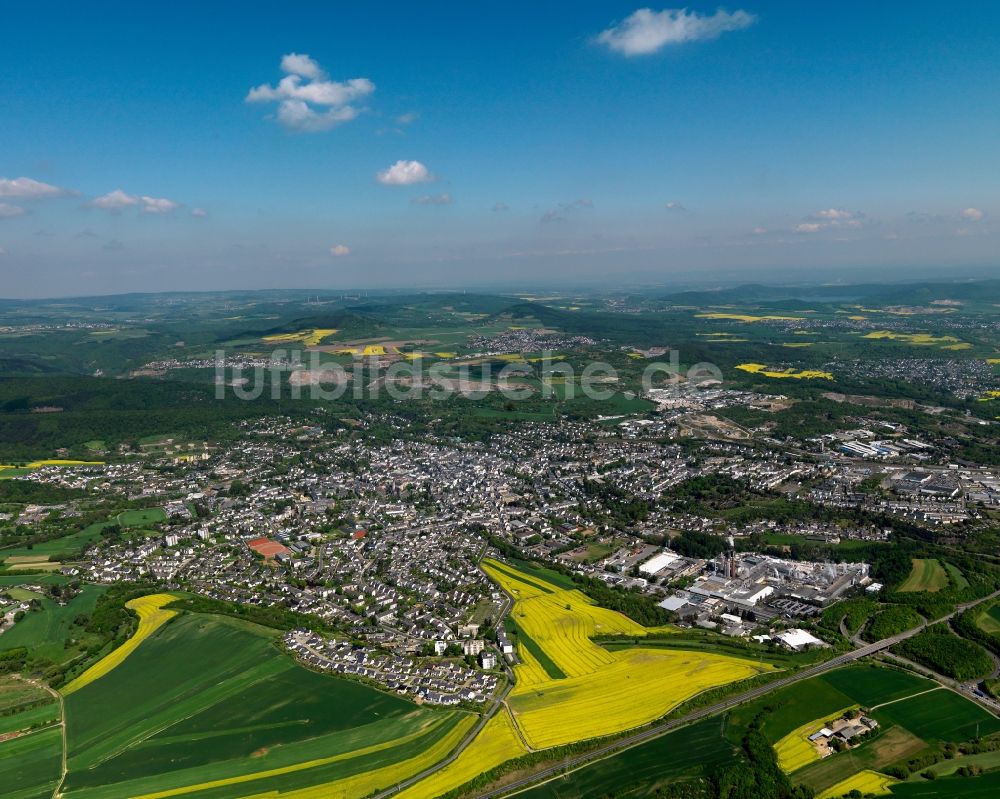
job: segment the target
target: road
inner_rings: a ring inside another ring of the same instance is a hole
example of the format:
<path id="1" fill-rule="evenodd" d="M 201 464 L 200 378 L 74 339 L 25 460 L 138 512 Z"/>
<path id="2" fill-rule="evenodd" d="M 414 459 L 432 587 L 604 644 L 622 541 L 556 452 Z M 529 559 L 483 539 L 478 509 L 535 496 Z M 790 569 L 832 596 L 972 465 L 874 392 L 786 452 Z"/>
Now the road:
<path id="1" fill-rule="evenodd" d="M 596 760 L 643 742 L 659 737 L 678 728 L 745 703 L 792 684 L 818 675 L 885 650 L 923 631 L 929 625 L 926 621 L 917 627 L 874 643 L 861 645 L 853 650 L 789 676 L 731 697 L 683 716 L 646 729 L 579 756 L 561 761 L 556 765 L 496 790 L 475 795 L 475 799 L 497 799 L 577 768 L 591 761 Z M 1000 590 L 984 598 L 958 606 L 955 611 L 938 621 L 946 621 L 969 608 L 1000 596 Z"/>
<path id="2" fill-rule="evenodd" d="M 581 755 L 563 760 L 548 768 L 495 790 L 475 795 L 474 799 L 494 799 L 514 793 L 646 741 L 659 737 L 679 728 L 745 703 L 787 686 L 813 677 L 883 651 L 922 632 L 930 624 L 925 621 L 917 627 L 871 644 L 864 644 L 855 638 L 857 648 L 793 674 L 701 708 L 681 717 L 664 722 L 619 739 Z M 513 676 L 505 663 L 509 678 L 508 684 L 481 719 L 448 757 L 410 778 L 374 795 L 371 799 L 385 799 L 410 787 L 453 763 L 502 706 L 513 687 Z M 933 623 L 946 622 L 967 609 L 1000 596 L 998 591 L 983 598 L 957 606 L 953 612 Z M 513 604 L 513 598 L 505 592 L 507 604 L 497 620 L 498 629 Z"/>
<path id="3" fill-rule="evenodd" d="M 504 664 L 508 680 L 506 686 L 500 694 L 495 697 L 494 701 L 475 726 L 465 735 L 456 748 L 448 757 L 417 774 L 401 782 L 390 788 L 373 795 L 370 799 L 384 799 L 410 787 L 453 763 L 479 734 L 492 717 L 499 711 L 506 712 L 505 700 L 514 686 L 514 675 L 502 654 L 499 661 Z M 513 606 L 513 598 L 501 588 L 506 601 L 495 623 L 495 629 L 502 629 L 503 621 Z M 480 555 L 480 560 L 486 549 L 485 545 Z"/>

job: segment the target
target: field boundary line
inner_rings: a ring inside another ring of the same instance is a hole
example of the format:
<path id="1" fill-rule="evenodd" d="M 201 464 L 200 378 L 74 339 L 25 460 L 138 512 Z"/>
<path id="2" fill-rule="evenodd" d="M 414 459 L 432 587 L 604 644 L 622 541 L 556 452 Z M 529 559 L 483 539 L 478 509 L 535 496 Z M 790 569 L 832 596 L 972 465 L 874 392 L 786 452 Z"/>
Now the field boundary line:
<path id="1" fill-rule="evenodd" d="M 873 712 L 876 710 L 892 704 L 908 700 L 922 695 L 936 691 L 946 689 L 946 686 L 939 684 L 932 688 L 927 689 L 911 695 L 899 698 L 873 706 L 868 711 Z"/>

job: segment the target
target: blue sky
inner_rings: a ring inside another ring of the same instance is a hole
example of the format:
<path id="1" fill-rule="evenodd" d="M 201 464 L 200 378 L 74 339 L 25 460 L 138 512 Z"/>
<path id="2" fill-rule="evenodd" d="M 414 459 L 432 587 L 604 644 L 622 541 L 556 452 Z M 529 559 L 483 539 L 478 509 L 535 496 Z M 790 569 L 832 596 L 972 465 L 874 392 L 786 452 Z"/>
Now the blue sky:
<path id="1" fill-rule="evenodd" d="M 691 282 L 769 279 L 819 280 L 996 274 L 1000 236 L 1000 5 L 907 2 L 691 4 L 687 9 L 616 2 L 565 3 L 34 3 L 6 4 L 0 63 L 0 296 L 18 296 L 198 288 L 443 286 L 593 282 Z"/>

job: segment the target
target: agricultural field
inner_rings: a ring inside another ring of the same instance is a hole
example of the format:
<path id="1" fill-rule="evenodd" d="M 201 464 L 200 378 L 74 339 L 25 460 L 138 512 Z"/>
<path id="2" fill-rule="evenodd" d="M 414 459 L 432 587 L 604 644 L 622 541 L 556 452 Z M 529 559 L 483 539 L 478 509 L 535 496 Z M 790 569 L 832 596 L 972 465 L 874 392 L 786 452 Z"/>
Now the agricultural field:
<path id="1" fill-rule="evenodd" d="M 978 614 L 976 618 L 976 625 L 982 630 L 988 634 L 993 635 L 1000 635 L 1000 604 L 991 603 L 988 608 Z"/>
<path id="2" fill-rule="evenodd" d="M 838 799 L 846 794 L 868 796 L 873 795 L 882 795 L 890 792 L 890 787 L 899 781 L 895 779 L 871 770 L 863 770 L 835 784 L 817 795 L 815 799 Z M 853 790 L 861 794 L 852 794 Z"/>
<path id="3" fill-rule="evenodd" d="M 614 756 L 594 762 L 518 794 L 519 799 L 577 799 L 584 797 L 624 796 L 640 798 L 654 797 L 665 787 L 690 780 L 700 780 L 717 768 L 732 764 L 738 756 L 736 747 L 721 734 L 724 722 L 713 717 L 625 750 Z"/>
<path id="4" fill-rule="evenodd" d="M 897 783 L 891 787 L 891 796 L 903 799 L 995 799 L 1000 793 L 1000 771 L 993 771 L 974 778 L 951 776 L 930 781 L 922 779 Z"/>
<path id="5" fill-rule="evenodd" d="M 936 592 L 948 587 L 948 574 L 939 560 L 914 558 L 912 562 L 912 569 L 910 574 L 904 581 L 897 590 L 901 592 L 910 592 L 923 591 Z"/>
<path id="6" fill-rule="evenodd" d="M 736 365 L 736 369 L 753 374 L 775 379 L 794 379 L 807 380 L 818 379 L 833 380 L 834 376 L 830 372 L 818 370 L 797 370 L 791 367 L 782 369 L 757 363 L 744 363 Z"/>
<path id="7" fill-rule="evenodd" d="M 849 781 L 868 781 L 873 787 L 858 790 L 876 791 L 873 774 L 948 741 L 961 742 L 1000 731 L 1000 720 L 969 700 L 933 682 L 907 672 L 868 665 L 846 667 L 781 690 L 770 697 L 732 711 L 729 730 L 739 731 L 755 714 L 766 708 L 761 730 L 775 748 L 779 764 L 796 784 L 808 785 L 818 796 L 837 797 L 855 788 Z M 846 710 L 860 707 L 879 723 L 879 733 L 859 746 L 821 759 L 807 739 L 828 721 L 841 715 Z"/>
<path id="8" fill-rule="evenodd" d="M 783 737 L 773 745 L 778 759 L 778 766 L 787 773 L 791 773 L 813 762 L 818 762 L 821 758 L 816 747 L 808 740 L 809 736 L 828 724 L 833 719 L 838 718 L 850 711 L 858 709 L 858 705 L 854 704 L 840 709 L 832 713 L 826 713 L 823 717 L 808 721 Z"/>
<path id="9" fill-rule="evenodd" d="M 462 752 L 456 760 L 437 773 L 398 794 L 399 799 L 424 799 L 445 794 L 473 780 L 480 775 L 507 761 L 525 754 L 527 750 L 522 743 L 509 713 L 502 705 L 479 734 Z"/>
<path id="10" fill-rule="evenodd" d="M 154 594 L 131 600 L 126 603 L 126 607 L 136 612 L 139 618 L 138 626 L 135 632 L 129 639 L 62 688 L 62 694 L 66 696 L 105 676 L 119 665 L 147 638 L 157 629 L 176 615 L 176 611 L 164 609 L 164 606 L 175 600 L 175 596 L 168 594 Z"/>
<path id="11" fill-rule="evenodd" d="M 516 599 L 511 615 L 520 634 L 517 641 L 519 664 L 515 668 L 516 684 L 507 702 L 527 743 L 536 750 L 616 733 L 657 719 L 687 699 L 703 691 L 774 669 L 772 665 L 712 652 L 637 647 L 613 652 L 596 645 L 591 639 L 598 634 L 621 634 L 640 638 L 651 631 L 620 614 L 597 606 L 586 595 L 575 589 L 564 588 L 509 565 L 489 560 L 483 562 L 484 571 Z M 661 633 L 673 628 L 658 628 Z"/>
<path id="12" fill-rule="evenodd" d="M 0 783 L 4 799 L 50 799 L 58 784 L 61 768 L 62 740 L 60 728 L 53 726 L 30 734 L 0 742 Z"/>
<path id="13" fill-rule="evenodd" d="M 213 799 L 270 795 L 279 790 L 282 797 L 342 797 L 357 799 L 415 773 L 445 757 L 471 728 L 476 718 L 468 713 L 418 707 L 402 699 L 353 682 L 308 671 L 274 645 L 277 632 L 231 618 L 184 612 L 152 632 L 110 671 L 75 688 L 65 696 L 69 763 L 64 795 L 69 799 L 118 799 L 123 796 L 146 799 L 180 796 Z"/>
<path id="14" fill-rule="evenodd" d="M 50 692 L 36 684 L 10 676 L 0 677 L 0 787 L 4 799 L 50 799 L 59 779 L 62 747 L 59 727 L 60 711 L 59 704 Z"/>
<path id="15" fill-rule="evenodd" d="M 19 647 L 27 647 L 34 657 L 48 659 L 55 663 L 63 663 L 81 655 L 96 638 L 73 624 L 77 617 L 89 615 L 93 611 L 99 597 L 107 589 L 103 586 L 85 585 L 78 594 L 64 606 L 46 597 L 41 598 L 41 609 L 29 612 L 24 618 L 0 637 L 0 652 Z M 0 587 L 17 583 L 39 583 L 45 579 L 37 574 L 24 577 L 11 577 L 1 578 Z M 67 639 L 73 639 L 77 644 L 66 646 Z M 63 582 L 54 576 L 52 582 Z"/>
<path id="16" fill-rule="evenodd" d="M 16 546 L 0 550 L 0 559 L 8 560 L 15 557 L 42 558 L 48 558 L 54 555 L 63 555 L 76 556 L 91 543 L 99 538 L 105 527 L 109 526 L 113 522 L 96 522 L 75 533 L 26 546 Z"/>

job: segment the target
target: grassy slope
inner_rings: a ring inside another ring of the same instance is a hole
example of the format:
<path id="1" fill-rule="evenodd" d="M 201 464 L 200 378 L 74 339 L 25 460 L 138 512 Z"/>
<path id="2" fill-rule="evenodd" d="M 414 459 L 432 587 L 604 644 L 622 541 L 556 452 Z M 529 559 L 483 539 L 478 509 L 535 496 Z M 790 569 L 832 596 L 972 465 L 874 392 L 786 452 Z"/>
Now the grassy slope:
<path id="1" fill-rule="evenodd" d="M 98 598 L 106 589 L 102 586 L 85 585 L 79 594 L 63 607 L 48 598 L 42 599 L 42 611 L 30 611 L 24 619 L 0 637 L 0 651 L 18 647 L 27 647 L 33 655 L 47 657 L 58 664 L 78 654 L 79 649 L 66 649 L 64 642 L 70 636 L 83 638 L 87 636 L 80 627 L 73 629 L 73 621 L 78 616 L 92 614 Z M 32 574 L 21 579 L 26 583 L 39 582 Z"/>
<path id="2" fill-rule="evenodd" d="M 274 633 L 233 619 L 188 613 L 157 631 L 114 671 L 66 698 L 69 727 L 69 759 L 68 796 L 90 799 L 134 795 L 278 768 L 398 739 L 430 722 L 443 721 L 442 728 L 450 728 L 456 715 L 420 709 L 403 700 L 351 682 L 310 672 L 273 646 Z M 324 781 L 333 770 L 346 771 L 348 762 L 319 771 L 299 772 L 273 783 L 281 785 L 301 779 Z M 366 760 L 367 767 L 403 756 L 389 749 Z M 247 783 L 245 794 L 256 790 L 256 783 Z"/>

